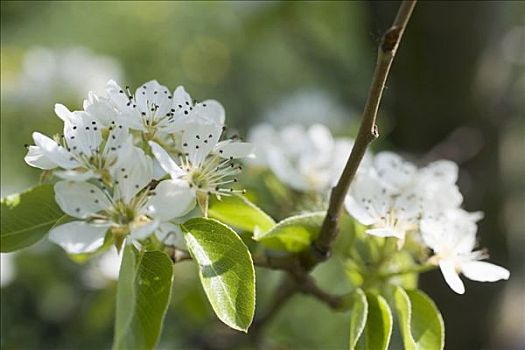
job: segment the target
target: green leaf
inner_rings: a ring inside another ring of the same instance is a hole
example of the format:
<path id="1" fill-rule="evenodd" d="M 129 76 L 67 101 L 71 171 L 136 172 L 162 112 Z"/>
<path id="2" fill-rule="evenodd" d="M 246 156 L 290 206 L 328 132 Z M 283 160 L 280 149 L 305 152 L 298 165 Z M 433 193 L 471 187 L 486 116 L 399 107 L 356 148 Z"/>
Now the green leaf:
<path id="1" fill-rule="evenodd" d="M 153 251 L 140 253 L 131 245 L 126 245 L 121 266 L 117 291 L 115 331 L 113 349 L 151 349 L 155 348 L 160 335 L 165 314 L 170 300 L 173 278 L 172 260 L 164 253 L 159 251 Z"/>
<path id="2" fill-rule="evenodd" d="M 412 336 L 410 327 L 412 312 L 410 299 L 402 287 L 396 287 L 394 293 L 394 302 L 401 334 L 403 339 L 403 343 L 405 350 L 412 350 L 416 349 L 416 344 Z"/>
<path id="3" fill-rule="evenodd" d="M 252 259 L 248 249 L 236 233 L 229 227 L 213 219 L 195 218 L 186 222 L 183 227 L 186 232 L 184 236 L 190 252 L 194 259 L 198 263 L 201 282 L 208 299 L 219 319 L 229 326 L 237 330 L 246 331 L 252 322 L 255 310 L 255 273 Z"/>
<path id="4" fill-rule="evenodd" d="M 9 252 L 21 249 L 34 244 L 43 238 L 47 233 L 64 214 L 56 203 L 54 196 L 53 184 L 46 184 L 28 190 L 19 194 L 12 195 L 1 199 L 0 249 L 1 252 Z"/>
<path id="5" fill-rule="evenodd" d="M 352 304 L 351 311 L 350 329 L 349 348 L 351 350 L 355 349 L 357 343 L 365 327 L 367 318 L 368 309 L 368 305 L 365 293 L 360 289 L 356 289 L 354 293 L 352 294 L 351 299 Z"/>
<path id="6" fill-rule="evenodd" d="M 359 339 L 356 349 L 377 350 L 384 350 L 388 348 L 389 343 L 392 330 L 392 315 L 389 306 L 383 297 L 367 292 L 366 297 L 368 305 L 368 315 L 363 333 Z"/>
<path id="7" fill-rule="evenodd" d="M 280 222 L 269 231 L 265 232 L 254 232 L 254 239 L 266 247 L 272 249 L 295 253 L 301 251 L 310 246 L 311 242 L 318 236 L 321 226 L 325 216 L 325 212 L 316 212 L 290 217 Z"/>
<path id="8" fill-rule="evenodd" d="M 214 197 L 210 202 L 208 213 L 210 217 L 220 220 L 222 222 L 245 231 L 253 232 L 256 230 L 260 230 L 265 232 L 269 230 L 275 225 L 275 221 L 267 214 L 258 207 L 243 196 L 234 195 L 230 196 L 223 196 L 220 201 Z"/>
<path id="9" fill-rule="evenodd" d="M 418 290 L 407 290 L 397 287 L 394 293 L 394 300 L 404 344 L 406 350 L 444 349 L 444 323 L 442 317 L 433 301 L 425 294 Z"/>

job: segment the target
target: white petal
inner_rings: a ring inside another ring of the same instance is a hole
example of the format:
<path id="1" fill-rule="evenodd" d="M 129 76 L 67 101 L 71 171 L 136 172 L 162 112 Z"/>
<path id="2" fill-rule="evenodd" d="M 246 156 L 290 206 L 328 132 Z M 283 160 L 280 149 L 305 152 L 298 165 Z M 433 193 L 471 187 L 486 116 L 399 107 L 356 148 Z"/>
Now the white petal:
<path id="1" fill-rule="evenodd" d="M 180 217 L 188 213 L 195 205 L 195 191 L 190 188 L 187 182 L 180 180 L 163 180 L 155 189 L 155 194 L 150 200 L 150 212 L 152 216 L 162 221 L 167 221 L 176 217 Z"/>
<path id="2" fill-rule="evenodd" d="M 71 117 L 71 113 L 69 109 L 63 105 L 61 104 L 55 104 L 55 109 L 54 109 L 57 116 L 65 122 L 69 122 Z"/>
<path id="3" fill-rule="evenodd" d="M 451 260 L 441 260 L 439 263 L 440 268 L 444 278 L 447 283 L 451 288 L 455 292 L 459 294 L 464 294 L 465 290 L 464 285 L 459 276 L 456 270 L 456 266 L 455 261 Z"/>
<path id="4" fill-rule="evenodd" d="M 24 158 L 25 162 L 29 165 L 37 168 L 47 170 L 52 169 L 57 167 L 57 164 L 52 161 L 44 155 L 39 146 L 28 146 L 28 152 Z"/>
<path id="5" fill-rule="evenodd" d="M 195 166 L 200 165 L 213 149 L 217 143 L 222 133 L 222 127 L 215 124 L 211 124 L 192 123 L 186 127 L 182 137 L 182 146 L 183 152 L 187 154 L 191 163 Z"/>
<path id="6" fill-rule="evenodd" d="M 497 265 L 486 262 L 480 261 L 470 261 L 470 262 L 461 263 L 461 267 L 463 275 L 470 279 L 475 281 L 486 282 L 494 282 L 502 279 L 507 280 L 510 276 L 510 272 L 506 269 Z"/>
<path id="7" fill-rule="evenodd" d="M 344 138 L 339 139 L 335 140 L 334 146 L 329 157 L 330 162 L 330 166 L 328 167 L 330 182 L 330 186 L 335 186 L 341 175 L 343 171 L 346 164 L 348 158 L 353 147 L 353 140 Z M 366 156 L 362 161 L 359 167 L 358 171 L 362 172 L 370 165 L 364 160 L 366 159 L 370 160 Z"/>
<path id="8" fill-rule="evenodd" d="M 65 148 L 59 145 L 52 139 L 38 132 L 34 132 L 32 136 L 36 145 L 39 147 L 42 154 L 46 157 L 51 161 L 55 163 L 59 166 L 66 169 L 71 169 L 76 167 L 80 165 Z"/>
<path id="9" fill-rule="evenodd" d="M 87 113 L 82 111 L 76 111 L 71 113 L 71 117 L 69 122 L 64 123 L 64 135 L 70 152 L 82 156 L 89 156 L 97 152 L 102 142 L 101 127 L 100 123 L 94 118 Z"/>
<path id="10" fill-rule="evenodd" d="M 352 196 L 347 196 L 345 200 L 345 207 L 348 213 L 363 225 L 370 225 L 374 224 L 378 219 L 371 215 L 369 211 L 365 209 L 363 205 L 355 200 Z"/>
<path id="11" fill-rule="evenodd" d="M 391 207 L 391 195 L 379 180 L 371 173 L 362 173 L 356 177 L 350 188 L 349 196 L 353 198 L 354 202 L 349 204 L 352 206 L 350 207 L 355 215 L 359 216 L 358 220 L 363 219 L 363 223 L 365 222 L 369 224 L 382 222 L 387 215 Z M 363 212 L 368 212 L 368 219 Z M 357 209 L 357 207 L 361 207 L 361 209 Z"/>
<path id="12" fill-rule="evenodd" d="M 223 106 L 218 101 L 214 100 L 208 100 L 198 103 L 194 106 L 194 110 L 195 116 L 199 122 L 211 122 L 218 125 L 224 125 L 225 119 L 225 111 Z"/>
<path id="13" fill-rule="evenodd" d="M 161 146 L 151 140 L 149 143 L 153 154 L 158 161 L 161 167 L 174 179 L 176 179 L 185 174 L 185 173 L 175 162 L 171 157 Z"/>
<path id="14" fill-rule="evenodd" d="M 109 133 L 106 143 L 104 147 L 103 154 L 104 158 L 111 163 L 113 163 L 117 159 L 120 152 L 124 152 L 123 148 L 132 146 L 132 138 L 130 135 L 128 128 L 120 124 L 114 123 L 115 124 L 110 124 Z"/>
<path id="15" fill-rule="evenodd" d="M 185 90 L 183 86 L 178 86 L 175 90 L 173 94 L 173 98 L 172 107 L 175 111 L 174 113 L 175 117 L 179 120 L 189 119 L 189 116 L 192 111 L 193 107 L 193 103 L 189 94 Z"/>
<path id="16" fill-rule="evenodd" d="M 377 173 L 381 179 L 385 184 L 390 186 L 394 189 L 401 190 L 415 180 L 417 168 L 412 164 L 403 160 L 403 158 L 396 154 L 391 152 L 381 152 L 376 155 L 374 162 L 374 166 L 377 171 Z"/>
<path id="17" fill-rule="evenodd" d="M 327 150 L 332 149 L 334 140 L 330 131 L 325 125 L 319 124 L 311 125 L 307 131 L 308 136 L 313 143 L 317 149 L 325 149 Z"/>
<path id="18" fill-rule="evenodd" d="M 111 205 L 106 195 L 96 186 L 85 182 L 79 182 L 61 181 L 56 183 L 54 187 L 55 193 L 55 198 L 57 203 L 64 212 L 74 217 L 81 218 L 87 218 L 96 213 L 102 211 Z"/>
<path id="19" fill-rule="evenodd" d="M 108 227 L 104 226 L 96 226 L 80 221 L 75 221 L 53 228 L 49 233 L 49 239 L 62 247 L 67 252 L 71 254 L 89 253 L 95 251 L 103 245 L 105 235 Z"/>
<path id="20" fill-rule="evenodd" d="M 99 121 L 104 127 L 110 126 L 112 121 L 116 119 L 117 115 L 116 111 L 112 107 L 110 101 L 106 98 L 100 97 L 96 95 L 90 91 L 88 95 L 88 99 L 84 100 L 83 107 L 86 112 L 92 117 Z"/>
<path id="21" fill-rule="evenodd" d="M 249 141 L 254 144 L 255 158 L 250 159 L 250 163 L 262 166 L 268 166 L 268 154 L 268 146 L 278 147 L 277 142 L 278 144 L 279 140 L 276 136 L 277 133 L 271 124 L 263 123 L 251 128 L 249 131 L 248 138 Z"/>
<path id="22" fill-rule="evenodd" d="M 457 164 L 451 161 L 447 160 L 441 160 L 430 163 L 426 166 L 420 170 L 420 176 L 432 181 L 442 181 L 449 184 L 455 184 L 458 177 L 458 173 L 459 169 Z"/>
<path id="23" fill-rule="evenodd" d="M 129 98 L 121 87 L 114 81 L 110 79 L 106 86 L 106 91 L 110 99 L 117 108 L 122 112 L 123 112 L 130 108 L 128 106 Z"/>
<path id="24" fill-rule="evenodd" d="M 157 220 L 153 220 L 146 223 L 142 223 L 139 225 L 132 225 L 130 234 L 133 239 L 140 240 L 147 238 L 149 236 L 157 229 L 159 225 L 159 221 Z"/>
<path id="25" fill-rule="evenodd" d="M 152 180 L 152 159 L 146 155 L 143 150 L 137 147 L 133 146 L 126 152 L 119 155 L 119 166 L 117 167 L 115 176 L 119 191 L 120 197 L 125 203 L 129 203 L 132 198 Z"/>
<path id="26" fill-rule="evenodd" d="M 235 159 L 242 158 L 254 158 L 254 148 L 253 144 L 244 142 L 234 142 L 230 140 L 225 140 L 227 141 L 222 141 L 217 144 L 214 150 L 214 152 L 218 154 L 224 158 L 231 158 Z"/>
<path id="27" fill-rule="evenodd" d="M 395 199 L 394 204 L 395 210 L 398 218 L 404 221 L 408 221 L 415 222 L 420 216 L 423 210 L 423 200 L 417 193 L 406 191 L 402 193 Z"/>
<path id="28" fill-rule="evenodd" d="M 143 112 L 147 115 L 154 115 L 158 117 L 164 117 L 170 110 L 172 102 L 169 97 L 171 96 L 168 89 L 164 86 L 159 84 L 155 79 L 144 84 L 136 90 L 135 97 L 137 108 L 139 112 Z"/>
<path id="29" fill-rule="evenodd" d="M 295 189 L 301 191 L 307 191 L 311 190 L 311 187 L 307 180 L 293 165 L 287 157 L 279 149 L 269 148 L 267 150 L 268 164 L 270 168 L 281 181 L 289 185 Z"/>
<path id="30" fill-rule="evenodd" d="M 446 244 L 443 239 L 443 236 L 445 228 L 443 225 L 443 221 L 433 216 L 432 217 L 426 216 L 421 219 L 420 224 L 420 230 L 422 238 L 425 244 L 435 252 L 440 253 L 442 249 L 441 248 Z"/>
<path id="31" fill-rule="evenodd" d="M 117 123 L 131 129 L 143 131 L 147 131 L 146 126 L 145 128 L 144 122 L 140 113 L 135 109 L 131 109 L 129 110 L 118 114 L 116 120 Z"/>

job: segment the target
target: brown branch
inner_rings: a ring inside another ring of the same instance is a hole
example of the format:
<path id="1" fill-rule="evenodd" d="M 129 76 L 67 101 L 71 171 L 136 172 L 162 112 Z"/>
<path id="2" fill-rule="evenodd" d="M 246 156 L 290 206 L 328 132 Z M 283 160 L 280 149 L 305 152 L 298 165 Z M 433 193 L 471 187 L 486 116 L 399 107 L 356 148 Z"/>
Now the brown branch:
<path id="1" fill-rule="evenodd" d="M 310 270 L 317 264 L 325 260 L 329 257 L 332 243 L 337 235 L 340 215 L 341 215 L 346 195 L 369 144 L 379 136 L 376 121 L 377 113 L 387 78 L 398 47 L 407 24 L 416 3 L 416 0 L 404 0 L 401 5 L 392 26 L 384 34 L 379 48 L 375 70 L 363 114 L 361 125 L 352 150 L 340 179 L 331 192 L 328 210 L 318 237 L 313 243 L 309 252 L 302 257 L 304 266 Z"/>
<path id="2" fill-rule="evenodd" d="M 302 272 L 302 267 L 299 262 L 296 256 L 290 255 L 292 256 L 277 257 L 264 254 L 265 255 L 253 255 L 252 258 L 255 266 L 277 270 L 283 270 L 291 272 Z"/>
<path id="3" fill-rule="evenodd" d="M 324 291 L 318 286 L 315 281 L 310 275 L 306 274 L 303 280 L 299 282 L 299 290 L 304 294 L 313 296 L 320 301 L 324 303 L 328 306 L 334 310 L 338 311 L 342 311 L 346 309 L 345 301 L 343 296 L 334 295 Z"/>
<path id="4" fill-rule="evenodd" d="M 344 296 L 336 296 L 322 290 L 315 282 L 309 273 L 315 266 L 329 257 L 332 243 L 337 235 L 339 220 L 346 195 L 369 144 L 378 137 L 376 118 L 386 81 L 395 55 L 408 21 L 415 6 L 417 0 L 404 0 L 391 27 L 384 34 L 378 52 L 378 56 L 374 73 L 367 100 L 365 106 L 359 131 L 343 172 L 336 186 L 332 189 L 328 209 L 318 238 L 312 243 L 311 248 L 302 254 L 284 257 L 274 257 L 266 255 L 253 255 L 254 266 L 286 271 L 288 274 L 276 290 L 274 298 L 266 313 L 262 316 L 256 319 L 250 329 L 250 338 L 256 345 L 260 340 L 262 330 L 269 321 L 273 319 L 282 307 L 295 293 L 299 292 L 310 295 L 323 302 L 335 310 L 346 310 L 348 306 L 345 302 Z M 210 348 L 231 348 L 233 344 L 238 344 L 242 339 L 243 335 L 235 334 L 226 347 L 215 343 Z M 171 255 L 174 262 L 191 259 L 191 256 L 183 254 L 177 258 Z"/>

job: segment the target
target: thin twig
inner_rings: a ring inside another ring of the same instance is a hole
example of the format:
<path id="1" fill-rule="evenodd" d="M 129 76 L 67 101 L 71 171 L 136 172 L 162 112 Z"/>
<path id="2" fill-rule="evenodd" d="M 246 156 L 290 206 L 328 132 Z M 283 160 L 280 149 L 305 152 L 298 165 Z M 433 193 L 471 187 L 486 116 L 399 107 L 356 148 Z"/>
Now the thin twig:
<path id="1" fill-rule="evenodd" d="M 257 318 L 249 330 L 255 334 L 253 334 L 254 338 L 258 338 L 261 331 L 269 321 L 273 319 L 277 315 L 280 310 L 295 293 L 298 288 L 297 284 L 291 279 L 284 277 L 281 282 L 279 286 L 276 290 L 274 297 L 271 303 L 267 308 L 265 314 Z"/>
<path id="2" fill-rule="evenodd" d="M 288 256 L 280 257 L 271 256 L 266 254 L 259 255 L 253 255 L 252 258 L 255 266 L 277 270 L 283 270 L 291 272 L 302 272 L 302 267 L 299 262 L 296 256 L 292 255 Z"/>
<path id="3" fill-rule="evenodd" d="M 384 34 L 380 45 L 374 74 L 363 113 L 361 125 L 352 150 L 340 179 L 332 190 L 328 210 L 318 237 L 313 243 L 308 255 L 303 255 L 303 263 L 307 269 L 311 269 L 318 263 L 325 260 L 329 257 L 332 243 L 337 235 L 340 215 L 341 215 L 346 195 L 368 146 L 368 145 L 379 136 L 376 121 L 377 113 L 388 74 L 403 34 L 416 2 L 415 0 L 404 0 L 392 25 Z"/>
<path id="4" fill-rule="evenodd" d="M 328 306 L 334 310 L 339 311 L 345 310 L 345 301 L 344 296 L 340 296 L 331 294 L 323 290 L 318 286 L 313 278 L 309 275 L 304 275 L 304 279 L 299 283 L 299 288 L 302 293 L 307 294 L 313 296 L 320 301 L 324 303 Z"/>

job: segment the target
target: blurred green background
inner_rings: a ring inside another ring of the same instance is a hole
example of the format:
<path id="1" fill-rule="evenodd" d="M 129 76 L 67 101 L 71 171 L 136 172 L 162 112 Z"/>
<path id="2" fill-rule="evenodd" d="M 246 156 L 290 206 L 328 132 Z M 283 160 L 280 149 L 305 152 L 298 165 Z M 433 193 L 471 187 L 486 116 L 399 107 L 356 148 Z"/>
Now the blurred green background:
<path id="1" fill-rule="evenodd" d="M 390 25 L 398 6 L 397 1 L 379 2 L 240 2 L 27 2 L 1 2 L 1 187 L 2 197 L 37 184 L 40 172 L 24 164 L 25 143 L 32 143 L 31 134 L 35 129 L 50 135 L 61 130 L 60 120 L 53 113 L 54 102 L 64 103 L 71 109 L 80 109 L 89 89 L 102 92 L 105 81 L 111 78 L 133 87 L 153 78 L 173 89 L 181 83 L 196 99 L 216 98 L 226 107 L 228 124 L 246 135 L 250 127 L 265 120 L 276 124 L 326 122 L 337 135 L 352 136 L 362 110 L 375 61 L 376 47 L 382 31 Z M 381 137 L 373 148 L 395 150 L 420 163 L 442 158 L 452 159 L 461 165 L 459 184 L 464 195 L 466 209 L 486 212 L 478 233 L 482 247 L 489 247 L 492 261 L 511 269 L 511 281 L 489 284 L 467 282 L 467 295 L 459 296 L 450 291 L 437 271 L 422 276 L 421 287 L 433 297 L 444 315 L 447 332 L 447 349 L 524 349 L 525 299 L 524 289 L 525 221 L 524 99 L 525 93 L 525 4 L 518 2 L 430 2 L 419 3 L 406 33 L 388 83 L 379 118 Z M 36 246 L 15 254 L 2 255 L 1 322 L 1 349 L 92 349 L 111 347 L 115 284 L 111 270 L 112 260 L 92 262 L 82 266 L 72 262 L 61 250 L 44 241 Z M 265 333 L 269 343 L 275 349 L 345 349 L 348 336 L 348 315 L 334 314 L 315 300 L 297 295 L 281 312 Z M 195 269 L 191 262 L 176 265 L 173 298 L 159 348 L 211 348 L 204 335 L 225 332 L 215 319 L 196 278 Z M 336 264 L 327 263 L 314 272 L 320 283 L 332 292 L 345 291 Z M 258 271 L 258 307 L 264 308 L 279 277 L 277 272 Z"/>

